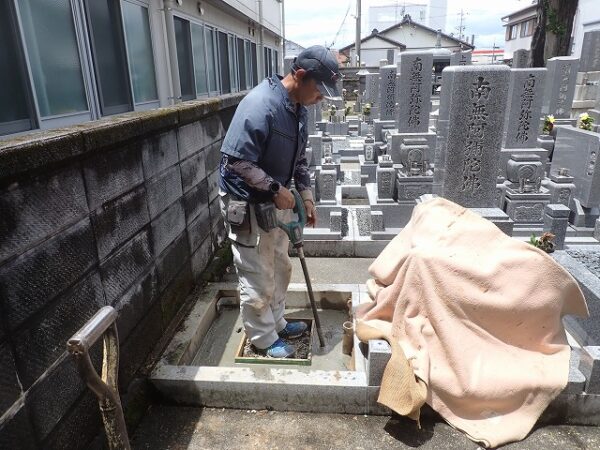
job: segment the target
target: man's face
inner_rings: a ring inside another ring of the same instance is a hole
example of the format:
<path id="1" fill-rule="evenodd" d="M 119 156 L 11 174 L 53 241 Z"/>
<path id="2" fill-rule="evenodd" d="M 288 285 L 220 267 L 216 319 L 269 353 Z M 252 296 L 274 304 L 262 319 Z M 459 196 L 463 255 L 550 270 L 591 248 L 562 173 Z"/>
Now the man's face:
<path id="1" fill-rule="evenodd" d="M 297 101 L 305 106 L 313 105 L 317 103 L 323 99 L 323 96 L 317 87 L 317 84 L 315 80 L 311 78 L 305 78 L 300 81 L 297 96 Z"/>

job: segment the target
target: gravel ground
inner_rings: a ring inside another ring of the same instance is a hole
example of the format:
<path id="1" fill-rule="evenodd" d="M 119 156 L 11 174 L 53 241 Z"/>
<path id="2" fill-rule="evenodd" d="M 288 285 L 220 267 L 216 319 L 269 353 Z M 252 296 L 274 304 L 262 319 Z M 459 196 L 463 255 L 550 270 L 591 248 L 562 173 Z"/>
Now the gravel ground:
<path id="1" fill-rule="evenodd" d="M 583 264 L 595 275 L 600 278 L 600 251 L 592 251 L 570 250 L 566 250 L 569 255 Z"/>

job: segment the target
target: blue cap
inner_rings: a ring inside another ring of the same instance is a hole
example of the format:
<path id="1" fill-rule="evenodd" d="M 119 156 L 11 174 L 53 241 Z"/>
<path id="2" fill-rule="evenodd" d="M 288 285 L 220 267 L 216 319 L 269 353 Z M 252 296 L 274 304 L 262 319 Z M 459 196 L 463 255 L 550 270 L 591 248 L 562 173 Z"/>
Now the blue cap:
<path id="1" fill-rule="evenodd" d="M 318 89 L 324 97 L 333 98 L 340 97 L 340 93 L 336 83 L 342 76 L 339 70 L 338 64 L 336 59 L 332 52 L 323 46 L 316 45 L 303 50 L 294 60 L 292 66 L 292 73 L 301 68 L 307 72 L 307 76 L 316 80 Z"/>

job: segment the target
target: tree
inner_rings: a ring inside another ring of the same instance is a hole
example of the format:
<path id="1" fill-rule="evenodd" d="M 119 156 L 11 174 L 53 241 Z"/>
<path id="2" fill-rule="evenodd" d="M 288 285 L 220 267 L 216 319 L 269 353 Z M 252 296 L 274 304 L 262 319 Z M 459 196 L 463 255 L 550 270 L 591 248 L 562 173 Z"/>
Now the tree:
<path id="1" fill-rule="evenodd" d="M 544 67 L 548 59 L 557 56 L 570 56 L 571 37 L 574 19 L 578 4 L 578 0 L 538 0 L 537 9 L 537 25 L 532 38 L 531 47 L 531 67 Z"/>

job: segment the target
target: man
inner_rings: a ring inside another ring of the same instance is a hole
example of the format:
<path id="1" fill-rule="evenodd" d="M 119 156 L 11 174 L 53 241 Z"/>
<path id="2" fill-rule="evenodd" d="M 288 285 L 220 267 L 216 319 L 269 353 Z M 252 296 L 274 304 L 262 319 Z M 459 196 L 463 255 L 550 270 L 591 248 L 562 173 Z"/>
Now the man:
<path id="1" fill-rule="evenodd" d="M 246 333 L 250 341 L 259 352 L 270 357 L 281 358 L 292 357 L 295 352 L 294 346 L 286 344 L 281 338 L 293 339 L 302 335 L 308 326 L 302 322 L 288 323 L 284 318 L 285 298 L 291 275 L 291 265 L 288 253 L 289 240 L 285 232 L 277 228 L 266 230 L 259 226 L 264 205 L 271 201 L 277 207 L 277 218 L 286 223 L 290 221 L 295 203 L 294 196 L 289 190 L 292 177 L 304 203 L 308 218 L 308 224 L 314 226 L 317 216 L 311 191 L 309 173 L 305 150 L 308 136 L 306 123 L 307 113 L 305 106 L 316 104 L 325 97 L 339 97 L 336 82 L 340 76 L 336 58 L 323 46 L 313 46 L 303 51 L 293 62 L 290 73 L 283 78 L 276 76 L 264 80 L 240 102 L 224 140 L 220 168 L 220 190 L 221 208 L 232 245 L 233 257 L 240 284 L 240 309 Z"/>

